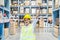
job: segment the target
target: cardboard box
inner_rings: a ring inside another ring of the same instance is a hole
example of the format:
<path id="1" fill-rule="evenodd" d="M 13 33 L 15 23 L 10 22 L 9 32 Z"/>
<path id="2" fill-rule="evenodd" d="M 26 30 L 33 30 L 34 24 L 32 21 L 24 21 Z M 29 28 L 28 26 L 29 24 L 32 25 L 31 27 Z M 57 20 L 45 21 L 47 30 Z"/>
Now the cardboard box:
<path id="1" fill-rule="evenodd" d="M 39 10 L 38 8 L 36 13 L 40 13 L 40 8 Z"/>
<path id="2" fill-rule="evenodd" d="M 33 15 L 34 14 L 36 13 L 36 8 L 32 8 L 31 10 Z"/>
<path id="3" fill-rule="evenodd" d="M 39 21 L 39 27 L 42 28 L 44 27 L 44 19 L 42 17 Z"/>
<path id="4" fill-rule="evenodd" d="M 47 13 L 47 9 L 42 9 L 42 13 L 45 14 Z"/>
<path id="5" fill-rule="evenodd" d="M 59 6 L 59 0 L 55 0 L 55 8 L 58 8 Z"/>
<path id="6" fill-rule="evenodd" d="M 47 3 L 42 3 L 42 6 L 47 6 Z"/>
<path id="7" fill-rule="evenodd" d="M 49 10 L 49 14 L 52 14 L 52 8 L 49 8 L 48 12 Z"/>
<path id="8" fill-rule="evenodd" d="M 20 13 L 24 13 L 24 8 L 22 7 L 20 7 Z"/>
<path id="9" fill-rule="evenodd" d="M 13 14 L 18 14 L 18 11 L 13 11 Z"/>
<path id="10" fill-rule="evenodd" d="M 20 25 L 21 27 L 25 25 L 24 24 L 23 22 L 20 22 Z"/>
<path id="11" fill-rule="evenodd" d="M 11 22 L 13 23 L 10 23 L 10 34 L 14 35 L 15 33 L 16 35 L 16 29 L 15 22 Z"/>
<path id="12" fill-rule="evenodd" d="M 59 18 L 56 18 L 56 25 L 59 25 Z"/>
<path id="13" fill-rule="evenodd" d="M 25 8 L 25 13 L 29 13 L 30 9 L 29 8 Z"/>
<path id="14" fill-rule="evenodd" d="M 9 34 L 9 29 L 8 28 L 4 28 L 4 34 L 5 38 L 7 38 Z"/>
<path id="15" fill-rule="evenodd" d="M 31 1 L 31 6 L 35 6 L 36 5 L 36 1 Z"/>
<path id="16" fill-rule="evenodd" d="M 58 29 L 56 28 L 54 28 L 54 32 L 57 33 L 58 33 Z"/>
<path id="17" fill-rule="evenodd" d="M 30 1 L 25 1 L 25 6 L 29 6 L 30 5 Z"/>
<path id="18" fill-rule="evenodd" d="M 51 6 L 52 6 L 52 1 L 48 1 L 48 5 Z"/>

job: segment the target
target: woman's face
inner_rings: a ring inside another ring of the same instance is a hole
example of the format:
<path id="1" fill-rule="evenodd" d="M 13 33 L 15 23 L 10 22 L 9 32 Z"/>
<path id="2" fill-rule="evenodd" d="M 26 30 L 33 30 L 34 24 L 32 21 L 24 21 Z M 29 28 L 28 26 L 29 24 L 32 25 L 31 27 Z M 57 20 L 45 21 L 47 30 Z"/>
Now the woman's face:
<path id="1" fill-rule="evenodd" d="M 25 25 L 29 25 L 30 21 L 30 19 L 26 19 L 28 18 L 24 19 L 24 21 Z"/>

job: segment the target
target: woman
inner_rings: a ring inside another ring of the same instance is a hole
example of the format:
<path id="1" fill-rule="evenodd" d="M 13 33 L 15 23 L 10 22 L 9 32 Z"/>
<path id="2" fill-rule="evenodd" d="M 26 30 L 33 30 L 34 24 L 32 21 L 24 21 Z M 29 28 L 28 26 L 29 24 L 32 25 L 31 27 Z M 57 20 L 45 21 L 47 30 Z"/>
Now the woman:
<path id="1" fill-rule="evenodd" d="M 24 19 L 23 17 L 24 21 L 24 26 L 22 26 L 21 31 L 20 40 L 36 40 L 36 35 L 34 33 L 34 28 L 36 24 L 36 22 L 39 20 L 35 19 L 33 20 L 31 24 L 31 16 L 29 14 L 25 14 Z M 36 16 L 36 18 L 37 18 L 37 17 Z"/>

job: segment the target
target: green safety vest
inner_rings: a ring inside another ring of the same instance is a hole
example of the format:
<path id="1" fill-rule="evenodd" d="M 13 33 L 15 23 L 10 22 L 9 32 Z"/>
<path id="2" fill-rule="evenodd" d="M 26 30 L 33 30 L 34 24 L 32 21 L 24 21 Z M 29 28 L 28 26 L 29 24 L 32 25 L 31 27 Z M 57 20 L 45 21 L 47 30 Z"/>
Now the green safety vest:
<path id="1" fill-rule="evenodd" d="M 34 30 L 32 25 L 30 24 L 27 29 L 26 26 L 23 26 L 21 30 L 21 33 L 20 40 L 36 40 L 36 37 L 33 31 Z"/>

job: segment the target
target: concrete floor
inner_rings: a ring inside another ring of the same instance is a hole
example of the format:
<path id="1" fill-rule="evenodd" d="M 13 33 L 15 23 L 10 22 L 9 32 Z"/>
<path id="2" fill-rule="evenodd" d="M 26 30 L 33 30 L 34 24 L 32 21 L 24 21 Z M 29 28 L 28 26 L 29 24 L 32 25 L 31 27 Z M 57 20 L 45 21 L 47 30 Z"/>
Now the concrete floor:
<path id="1" fill-rule="evenodd" d="M 46 30 L 44 30 L 42 31 L 41 27 L 39 31 L 37 30 L 35 30 L 36 36 L 36 40 L 59 40 L 57 38 L 53 36 L 51 32 L 46 32 Z M 11 35 L 7 38 L 5 39 L 8 40 L 19 40 L 20 38 L 20 30 L 18 28 L 17 31 L 16 35 Z"/>

